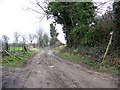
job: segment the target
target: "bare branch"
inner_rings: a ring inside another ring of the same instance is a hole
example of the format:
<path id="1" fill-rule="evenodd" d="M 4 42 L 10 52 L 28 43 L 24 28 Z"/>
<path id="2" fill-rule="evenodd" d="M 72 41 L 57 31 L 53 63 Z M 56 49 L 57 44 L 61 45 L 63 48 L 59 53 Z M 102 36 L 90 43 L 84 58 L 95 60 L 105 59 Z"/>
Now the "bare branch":
<path id="1" fill-rule="evenodd" d="M 44 9 L 40 4 L 38 0 L 35 1 L 38 2 L 36 4 L 45 12 L 47 11 L 45 10 Z"/>
<path id="2" fill-rule="evenodd" d="M 98 6 L 98 2 L 96 3 L 95 3 L 97 7 L 96 11 L 97 10 L 100 10 L 104 5 L 110 2 L 113 2 L 113 0 L 109 0 L 105 2 L 99 2 L 100 4 Z"/>
<path id="3" fill-rule="evenodd" d="M 40 14 L 44 14 L 46 13 L 42 13 L 37 10 L 36 10 L 32 8 L 28 8 L 25 10 L 29 10 L 34 11 Z"/>
<path id="4" fill-rule="evenodd" d="M 46 15 L 43 15 L 41 18 L 40 22 L 41 22 Z"/>

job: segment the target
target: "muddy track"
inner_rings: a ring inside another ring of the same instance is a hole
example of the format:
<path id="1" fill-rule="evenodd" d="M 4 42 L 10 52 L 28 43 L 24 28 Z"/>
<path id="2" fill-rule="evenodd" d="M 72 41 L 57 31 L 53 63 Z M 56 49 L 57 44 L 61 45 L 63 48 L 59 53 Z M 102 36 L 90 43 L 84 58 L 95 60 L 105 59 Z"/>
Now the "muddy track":
<path id="1" fill-rule="evenodd" d="M 30 62 L 28 66 L 28 63 L 25 68 L 25 65 L 24 68 L 17 68 L 3 67 L 2 69 L 3 73 L 2 78 L 2 88 L 117 88 L 118 79 L 116 78 L 111 77 L 111 76 L 104 73 L 97 72 L 92 70 L 89 70 L 83 66 L 79 64 L 73 63 L 66 60 L 63 60 L 55 55 L 52 51 L 48 50 L 44 50 L 37 54 L 32 58 L 28 61 Z"/>

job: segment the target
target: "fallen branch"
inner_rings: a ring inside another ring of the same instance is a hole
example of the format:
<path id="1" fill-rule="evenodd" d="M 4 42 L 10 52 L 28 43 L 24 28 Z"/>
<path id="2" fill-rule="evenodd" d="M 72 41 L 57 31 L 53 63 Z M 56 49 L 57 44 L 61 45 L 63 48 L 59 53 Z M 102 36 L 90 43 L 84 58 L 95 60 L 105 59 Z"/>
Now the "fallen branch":
<path id="1" fill-rule="evenodd" d="M 16 56 L 11 55 L 8 51 L 4 50 L 9 56 L 17 58 L 22 60 L 22 59 Z"/>

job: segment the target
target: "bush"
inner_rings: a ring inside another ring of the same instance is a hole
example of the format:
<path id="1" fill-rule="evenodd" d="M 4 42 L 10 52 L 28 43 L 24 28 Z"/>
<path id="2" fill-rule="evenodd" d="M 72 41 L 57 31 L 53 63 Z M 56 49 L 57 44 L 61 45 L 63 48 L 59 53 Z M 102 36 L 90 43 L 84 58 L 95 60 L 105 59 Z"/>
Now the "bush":
<path id="1" fill-rule="evenodd" d="M 79 46 L 80 45 L 83 38 L 85 34 L 88 30 L 88 27 L 85 25 L 80 25 L 82 26 L 78 26 L 73 29 L 70 34 L 72 34 L 70 36 L 72 37 L 70 38 L 74 40 L 72 40 L 73 42 L 72 43 L 74 44 L 72 45 Z"/>
<path id="2" fill-rule="evenodd" d="M 92 28 L 89 28 L 91 29 L 87 32 L 85 34 L 83 38 L 81 43 L 82 43 L 83 46 L 94 46 L 98 45 L 98 38 L 99 32 L 96 30 L 95 29 L 93 26 Z"/>

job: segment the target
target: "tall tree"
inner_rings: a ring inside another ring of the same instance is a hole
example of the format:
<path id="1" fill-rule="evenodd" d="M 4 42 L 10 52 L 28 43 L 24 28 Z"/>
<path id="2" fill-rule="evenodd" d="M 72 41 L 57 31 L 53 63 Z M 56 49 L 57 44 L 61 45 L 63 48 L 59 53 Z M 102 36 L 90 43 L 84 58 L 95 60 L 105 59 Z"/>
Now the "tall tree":
<path id="1" fill-rule="evenodd" d="M 46 47 L 47 47 L 49 42 L 49 38 L 48 35 L 44 34 L 43 37 L 43 46 Z"/>
<path id="2" fill-rule="evenodd" d="M 55 23 L 51 23 L 50 26 L 50 30 L 51 40 L 50 44 L 51 46 L 55 44 L 55 43 L 58 39 L 57 40 L 58 33 L 57 33 L 55 28 L 56 24 Z"/>
<path id="3" fill-rule="evenodd" d="M 66 36 L 67 44 L 69 46 L 74 46 L 74 44 L 79 42 L 81 42 L 77 40 L 76 42 L 74 39 L 75 38 L 76 38 L 80 39 L 81 35 L 80 37 L 81 30 L 82 29 L 86 29 L 87 30 L 89 25 L 92 21 L 94 16 L 95 8 L 95 7 L 92 2 L 83 2 L 85 3 L 79 2 L 80 3 L 76 2 L 50 2 L 48 6 L 48 11 L 46 11 L 50 13 L 54 16 L 54 20 L 59 24 L 63 25 L 63 29 Z M 81 29 L 77 29 L 77 30 L 74 29 L 75 27 L 79 27 L 77 26 L 81 26 Z M 74 32 L 74 34 L 76 35 L 73 35 L 77 37 L 72 37 Z M 73 29 L 75 30 L 73 32 Z"/>

